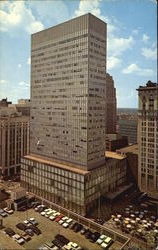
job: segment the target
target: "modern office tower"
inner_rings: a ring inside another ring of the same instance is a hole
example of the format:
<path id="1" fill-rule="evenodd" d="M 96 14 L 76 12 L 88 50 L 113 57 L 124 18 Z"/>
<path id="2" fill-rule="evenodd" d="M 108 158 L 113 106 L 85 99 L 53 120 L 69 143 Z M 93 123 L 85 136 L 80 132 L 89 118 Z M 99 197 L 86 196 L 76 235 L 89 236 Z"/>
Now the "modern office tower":
<path id="1" fill-rule="evenodd" d="M 115 134 L 116 132 L 116 127 L 117 113 L 117 109 L 116 92 L 116 88 L 114 86 L 114 81 L 111 75 L 107 73 L 106 76 L 106 109 L 106 134 Z"/>
<path id="2" fill-rule="evenodd" d="M 101 194 L 111 190 L 125 181 L 126 175 L 125 159 L 123 157 L 119 165 L 117 160 L 110 159 L 106 162 L 105 153 L 105 111 L 106 51 L 106 23 L 105 23 L 91 14 L 87 14 L 32 35 L 31 47 L 31 105 L 30 138 L 30 154 L 22 159 L 21 185 L 31 192 L 40 197 L 59 204 L 81 214 L 85 214 L 90 207 L 94 204 Z"/>
<path id="3" fill-rule="evenodd" d="M 17 111 L 15 108 L 11 108 L 7 107 L 5 108 L 0 108 L 0 178 L 3 178 L 11 176 L 12 177 L 15 175 L 20 173 L 20 164 L 21 156 L 26 155 L 28 154 L 29 150 L 29 117 L 23 116 L 19 113 Z"/>
<path id="4" fill-rule="evenodd" d="M 138 140 L 139 150 L 138 165 L 139 163 L 138 172 L 138 181 L 141 191 L 147 192 L 150 196 L 158 197 L 158 84 L 148 81 L 146 86 L 141 86 L 137 89 L 138 91 L 139 100 L 138 123 Z"/>
<path id="5" fill-rule="evenodd" d="M 118 122 L 118 132 L 120 135 L 128 137 L 128 140 L 129 144 L 136 144 L 137 142 L 137 131 L 138 123 L 138 119 L 135 115 L 135 117 L 131 116 L 133 117 L 129 116 L 131 115 L 127 115 L 123 117 L 120 116 Z"/>

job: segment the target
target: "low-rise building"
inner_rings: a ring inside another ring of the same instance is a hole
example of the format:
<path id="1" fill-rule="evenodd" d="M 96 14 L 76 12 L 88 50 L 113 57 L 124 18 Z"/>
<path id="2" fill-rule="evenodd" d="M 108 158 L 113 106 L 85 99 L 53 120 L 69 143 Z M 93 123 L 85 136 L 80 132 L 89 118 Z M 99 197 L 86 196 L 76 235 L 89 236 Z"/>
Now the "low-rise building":
<path id="1" fill-rule="evenodd" d="M 99 197 L 111 191 L 115 191 L 119 185 L 120 186 L 126 182 L 126 156 L 119 155 L 113 152 L 106 152 L 106 162 L 105 164 L 90 171 L 83 170 L 79 168 L 79 165 L 75 168 L 67 165 L 67 163 L 64 164 L 58 161 L 49 160 L 45 158 L 38 155 L 30 155 L 26 156 L 21 159 L 22 164 L 21 167 L 21 185 L 25 188 L 30 192 L 40 197 L 56 203 L 73 211 L 80 214 L 85 215 L 93 206 L 97 204 Z"/>
<path id="2" fill-rule="evenodd" d="M 138 185 L 138 144 L 133 144 L 133 145 L 118 149 L 116 152 L 122 155 L 126 155 L 127 159 L 127 174 L 129 181 L 133 181 L 134 182 Z"/>
<path id="3" fill-rule="evenodd" d="M 128 145 L 128 137 L 126 136 L 122 136 L 118 134 L 107 134 L 106 137 L 106 150 L 109 151 L 117 151 L 115 150 L 123 147 L 124 147 Z"/>

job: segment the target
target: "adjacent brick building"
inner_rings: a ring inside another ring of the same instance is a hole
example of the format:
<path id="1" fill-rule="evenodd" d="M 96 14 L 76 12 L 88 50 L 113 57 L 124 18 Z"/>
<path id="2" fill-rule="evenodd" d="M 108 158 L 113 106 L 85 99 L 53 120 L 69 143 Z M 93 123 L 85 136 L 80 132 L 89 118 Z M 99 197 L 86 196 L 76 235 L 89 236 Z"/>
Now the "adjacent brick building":
<path id="1" fill-rule="evenodd" d="M 20 165 L 21 157 L 28 154 L 29 150 L 29 117 L 25 116 L 23 116 L 19 113 L 17 111 L 15 108 L 3 107 L 4 108 L 0 108 L 0 177 L 2 178 L 12 176 L 12 177 L 17 174 L 20 173 Z"/>

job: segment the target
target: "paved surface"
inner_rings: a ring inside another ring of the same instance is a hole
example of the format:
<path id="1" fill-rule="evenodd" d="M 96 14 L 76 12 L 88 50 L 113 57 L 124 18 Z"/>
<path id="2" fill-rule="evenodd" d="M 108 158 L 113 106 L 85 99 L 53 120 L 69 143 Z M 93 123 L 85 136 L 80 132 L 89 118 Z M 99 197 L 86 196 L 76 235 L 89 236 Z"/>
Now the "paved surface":
<path id="1" fill-rule="evenodd" d="M 29 210 L 24 212 L 16 212 L 12 215 L 10 215 L 7 217 L 3 219 L 3 225 L 6 227 L 11 227 L 15 232 L 20 234 L 22 231 L 16 228 L 16 224 L 28 218 L 33 217 L 39 222 L 39 226 L 37 226 L 41 229 L 42 233 L 42 234 L 38 236 L 34 235 L 31 241 L 27 242 L 22 246 L 21 246 L 8 236 L 4 234 L 3 230 L 0 230 L 0 246 L 4 248 L 5 249 L 15 249 L 13 250 L 20 249 L 36 249 L 41 245 L 47 241 L 52 240 L 53 240 L 55 235 L 59 233 L 62 234 L 70 240 L 75 242 L 85 249 L 86 250 L 101 250 L 102 248 L 95 243 L 92 243 L 79 233 L 76 233 L 69 229 L 64 229 L 61 225 L 42 216 L 38 213 L 36 212 L 32 209 Z M 119 249 L 120 245 L 116 243 L 111 246 L 111 249 Z"/>

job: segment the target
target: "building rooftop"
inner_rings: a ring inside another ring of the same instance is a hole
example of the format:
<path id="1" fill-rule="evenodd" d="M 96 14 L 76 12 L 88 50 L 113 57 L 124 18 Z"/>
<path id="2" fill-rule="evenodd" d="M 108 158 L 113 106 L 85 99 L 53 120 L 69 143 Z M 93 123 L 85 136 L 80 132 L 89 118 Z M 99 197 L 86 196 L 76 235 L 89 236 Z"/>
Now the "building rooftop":
<path id="1" fill-rule="evenodd" d="M 138 90 L 137 88 L 138 91 L 147 90 L 151 89 L 154 90 L 158 89 L 158 84 L 156 83 L 154 83 L 149 80 L 146 84 L 146 86 L 139 86 Z"/>
<path id="2" fill-rule="evenodd" d="M 105 155 L 107 158 L 111 158 L 119 160 L 125 159 L 127 157 L 124 155 L 122 155 L 118 153 L 110 151 L 106 151 L 105 154 Z"/>
<path id="3" fill-rule="evenodd" d="M 80 174 L 85 175 L 90 172 L 83 169 L 80 169 L 84 167 L 75 164 L 71 164 L 70 166 L 70 164 L 65 162 L 64 164 L 63 162 L 61 163 L 60 161 L 52 159 L 46 159 L 42 156 L 41 158 L 39 155 L 31 154 L 24 157 L 26 159 L 38 161 L 38 162 L 54 166 L 61 168 L 65 170 L 67 170 Z"/>
<path id="4" fill-rule="evenodd" d="M 117 152 L 126 153 L 131 153 L 138 154 L 138 144 L 133 144 L 133 145 L 122 148 L 117 150 Z"/>

